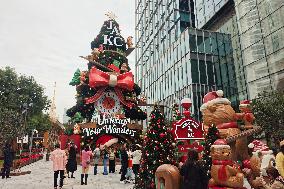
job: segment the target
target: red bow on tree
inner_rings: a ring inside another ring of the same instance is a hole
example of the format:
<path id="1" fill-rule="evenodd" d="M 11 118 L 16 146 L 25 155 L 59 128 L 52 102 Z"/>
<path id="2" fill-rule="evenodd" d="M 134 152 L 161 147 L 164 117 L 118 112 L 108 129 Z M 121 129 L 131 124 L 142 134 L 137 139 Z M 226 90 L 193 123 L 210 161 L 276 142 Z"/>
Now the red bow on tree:
<path id="1" fill-rule="evenodd" d="M 119 74 L 117 75 L 104 72 L 94 67 L 90 70 L 89 77 L 89 86 L 93 88 L 97 88 L 99 89 L 96 94 L 92 97 L 86 99 L 87 104 L 96 102 L 101 96 L 107 87 L 113 87 L 115 92 L 117 95 L 120 101 L 125 105 L 131 108 L 133 104 L 125 101 L 121 90 L 129 91 L 133 91 L 134 83 L 133 76 L 132 72 L 127 72 L 123 74 Z"/>
<path id="2" fill-rule="evenodd" d="M 133 89 L 134 83 L 133 76 L 132 72 L 127 72 L 123 74 L 115 75 L 116 74 L 111 74 L 101 71 L 94 67 L 90 70 L 89 77 L 89 86 L 93 88 L 109 86 L 112 87 L 117 87 L 128 91 L 132 91 Z"/>

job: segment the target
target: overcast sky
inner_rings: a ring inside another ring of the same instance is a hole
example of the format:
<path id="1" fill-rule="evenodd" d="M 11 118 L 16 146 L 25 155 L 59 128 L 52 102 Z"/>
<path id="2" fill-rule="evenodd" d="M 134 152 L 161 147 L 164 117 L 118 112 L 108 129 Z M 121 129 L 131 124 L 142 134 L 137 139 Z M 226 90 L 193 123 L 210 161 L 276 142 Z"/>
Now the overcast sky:
<path id="1" fill-rule="evenodd" d="M 76 69 L 87 70 L 87 62 L 77 56 L 83 55 L 87 55 L 91 52 L 90 43 L 98 33 L 104 21 L 108 19 L 105 15 L 109 10 L 115 13 L 124 38 L 135 35 L 135 0 L 33 0 L 0 0 L 0 68 L 7 66 L 14 67 L 18 73 L 34 76 L 35 80 L 45 88 L 46 94 L 51 99 L 53 95 L 53 90 L 54 82 L 57 82 L 56 93 L 56 99 L 57 113 L 61 122 L 64 108 L 69 108 L 75 105 L 75 96 L 76 92 L 74 87 L 68 85 Z M 133 72 L 134 70 L 134 51 L 128 58 Z"/>

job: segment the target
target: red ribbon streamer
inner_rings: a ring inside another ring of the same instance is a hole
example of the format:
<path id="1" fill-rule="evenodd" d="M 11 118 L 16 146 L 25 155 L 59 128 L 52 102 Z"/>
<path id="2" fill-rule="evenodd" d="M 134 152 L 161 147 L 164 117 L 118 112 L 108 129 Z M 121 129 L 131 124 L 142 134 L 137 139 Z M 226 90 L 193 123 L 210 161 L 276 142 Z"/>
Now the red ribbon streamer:
<path id="1" fill-rule="evenodd" d="M 246 120 L 249 122 L 252 122 L 254 118 L 253 114 L 251 113 L 245 113 L 245 117 L 244 115 L 245 119 Z"/>
<path id="2" fill-rule="evenodd" d="M 218 129 L 223 129 L 234 128 L 238 128 L 237 122 L 230 122 L 226 123 L 223 123 L 216 126 Z"/>
<path id="3" fill-rule="evenodd" d="M 230 165 L 231 166 L 233 165 L 233 161 L 229 160 L 213 160 L 213 165 L 222 165 L 220 169 L 218 171 L 218 176 L 219 180 L 224 181 L 226 181 L 227 177 L 226 169 L 226 165 Z"/>

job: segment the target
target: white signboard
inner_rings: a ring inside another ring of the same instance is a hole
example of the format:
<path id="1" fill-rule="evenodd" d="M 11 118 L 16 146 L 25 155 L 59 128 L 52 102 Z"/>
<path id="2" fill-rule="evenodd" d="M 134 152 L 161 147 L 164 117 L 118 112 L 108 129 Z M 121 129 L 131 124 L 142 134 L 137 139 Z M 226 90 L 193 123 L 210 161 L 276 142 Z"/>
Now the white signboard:
<path id="1" fill-rule="evenodd" d="M 22 143 L 22 138 L 23 138 L 23 143 L 28 143 L 28 135 L 27 135 L 23 137 L 21 137 L 17 137 L 17 142 L 18 144 Z"/>
<path id="2" fill-rule="evenodd" d="M 96 135 L 102 133 L 102 132 L 106 134 L 125 134 L 134 137 L 136 131 L 128 128 L 126 124 L 130 123 L 130 119 L 121 119 L 113 117 L 108 117 L 104 115 L 102 119 L 101 119 L 99 115 L 92 117 L 92 122 L 96 122 L 99 125 L 104 127 L 98 128 L 93 128 L 95 129 L 89 128 L 84 128 L 82 132 L 86 134 L 86 136 Z"/>

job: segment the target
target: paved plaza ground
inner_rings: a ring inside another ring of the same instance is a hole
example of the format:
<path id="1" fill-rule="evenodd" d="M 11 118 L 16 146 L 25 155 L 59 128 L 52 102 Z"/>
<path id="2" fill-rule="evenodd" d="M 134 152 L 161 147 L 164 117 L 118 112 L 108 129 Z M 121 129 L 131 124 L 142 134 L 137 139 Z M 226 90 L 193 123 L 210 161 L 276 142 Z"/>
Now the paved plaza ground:
<path id="1" fill-rule="evenodd" d="M 50 161 L 46 162 L 44 159 L 24 167 L 20 170 L 25 171 L 31 170 L 31 174 L 28 174 L 20 176 L 14 176 L 9 179 L 0 179 L 0 189 L 53 189 L 53 179 L 52 162 Z M 133 184 L 122 184 L 119 182 L 120 178 L 120 174 L 118 174 L 120 166 L 116 166 L 116 172 L 108 175 L 102 175 L 103 167 L 99 166 L 99 175 L 93 175 L 93 165 L 89 172 L 88 185 L 80 185 L 81 166 L 78 165 L 78 169 L 75 173 L 75 179 L 68 178 L 66 185 L 63 186 L 63 189 L 133 189 Z M 249 189 L 251 188 L 245 179 L 245 187 Z"/>
<path id="2" fill-rule="evenodd" d="M 40 160 L 40 161 L 24 167 L 20 170 L 25 171 L 30 170 L 31 174 L 24 175 L 20 176 L 15 176 L 9 179 L 0 179 L 0 189 L 53 189 L 53 179 L 52 162 L 50 161 L 46 162 L 45 160 Z M 81 166 L 78 165 L 78 169 L 75 173 L 75 179 L 70 179 L 72 178 L 67 179 L 67 185 L 63 185 L 63 189 L 132 189 L 134 185 L 130 184 L 122 184 L 119 182 L 120 178 L 120 174 L 118 174 L 120 166 L 116 166 L 116 172 L 108 175 L 102 175 L 103 169 L 102 165 L 99 168 L 99 175 L 93 175 L 93 167 L 91 167 L 89 176 L 88 181 L 88 185 L 80 185 Z"/>

